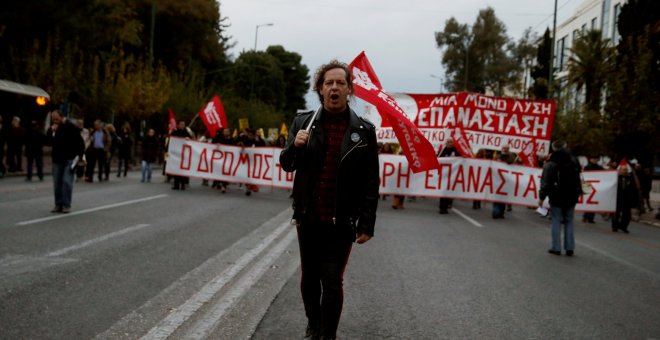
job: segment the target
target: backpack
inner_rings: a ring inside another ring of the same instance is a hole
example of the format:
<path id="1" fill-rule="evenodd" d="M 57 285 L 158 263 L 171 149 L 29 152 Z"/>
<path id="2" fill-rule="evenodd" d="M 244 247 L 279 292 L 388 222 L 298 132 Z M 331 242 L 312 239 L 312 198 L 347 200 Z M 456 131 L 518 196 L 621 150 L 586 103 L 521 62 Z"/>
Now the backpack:
<path id="1" fill-rule="evenodd" d="M 580 168 L 574 161 L 568 161 L 557 165 L 557 179 L 556 186 L 557 192 L 561 200 L 569 205 L 573 205 L 578 202 L 579 196 L 583 194 L 580 173 Z"/>

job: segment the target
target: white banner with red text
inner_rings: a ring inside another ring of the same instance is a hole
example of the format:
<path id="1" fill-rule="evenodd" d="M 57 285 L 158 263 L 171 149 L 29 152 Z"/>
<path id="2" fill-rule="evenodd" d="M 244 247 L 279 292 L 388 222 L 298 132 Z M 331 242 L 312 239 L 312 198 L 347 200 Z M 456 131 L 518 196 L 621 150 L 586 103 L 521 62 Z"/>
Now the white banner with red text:
<path id="1" fill-rule="evenodd" d="M 427 197 L 445 197 L 459 199 L 488 201 L 527 206 L 537 206 L 542 169 L 509 164 L 491 160 L 460 158 L 439 158 L 439 169 L 413 174 L 404 155 L 380 155 L 380 193 L 385 194 Z M 206 143 L 178 138 L 171 138 L 169 146 L 166 173 L 176 175 L 239 183 L 285 188 L 293 188 L 294 174 L 283 171 L 279 162 L 280 148 L 266 147 L 241 147 Z M 616 207 L 617 171 L 588 171 L 583 173 L 584 181 L 590 184 L 591 189 L 581 199 L 576 208 L 580 211 L 603 212 L 613 212 Z"/>
<path id="2" fill-rule="evenodd" d="M 418 127 L 425 137 L 436 147 L 445 141 L 451 134 L 455 127 L 460 126 L 465 132 L 474 154 L 481 148 L 499 150 L 505 145 L 509 145 L 512 152 L 520 152 L 527 142 L 535 140 L 538 154 L 543 155 L 548 154 L 554 117 L 555 101 L 521 99 L 494 97 L 476 93 L 458 92 L 459 93 L 430 94 L 388 93 L 404 111 L 406 116 Z M 376 125 L 378 142 L 397 143 L 390 123 L 381 118 L 376 107 L 368 104 L 365 108 L 365 117 Z"/>

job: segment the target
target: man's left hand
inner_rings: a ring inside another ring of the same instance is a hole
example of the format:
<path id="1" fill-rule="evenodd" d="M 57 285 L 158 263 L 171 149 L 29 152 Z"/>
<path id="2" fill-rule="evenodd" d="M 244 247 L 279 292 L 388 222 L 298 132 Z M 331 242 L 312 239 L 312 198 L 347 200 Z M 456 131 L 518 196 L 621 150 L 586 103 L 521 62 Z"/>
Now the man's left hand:
<path id="1" fill-rule="evenodd" d="M 356 243 L 360 244 L 364 244 L 365 243 L 371 239 L 371 236 L 363 233 L 358 233 L 357 236 Z"/>

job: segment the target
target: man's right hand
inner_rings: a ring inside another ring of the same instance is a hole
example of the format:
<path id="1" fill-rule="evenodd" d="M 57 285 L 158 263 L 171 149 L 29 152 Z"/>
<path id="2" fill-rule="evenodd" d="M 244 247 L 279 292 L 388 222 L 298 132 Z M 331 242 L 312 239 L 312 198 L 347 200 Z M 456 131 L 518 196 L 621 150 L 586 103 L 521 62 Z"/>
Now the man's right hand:
<path id="1" fill-rule="evenodd" d="M 51 127 L 52 131 L 56 131 L 58 127 L 58 124 L 52 124 Z"/>
<path id="2" fill-rule="evenodd" d="M 310 133 L 307 131 L 303 130 L 299 130 L 297 134 L 294 142 L 294 146 L 299 148 L 304 147 L 307 143 L 308 142 Z"/>

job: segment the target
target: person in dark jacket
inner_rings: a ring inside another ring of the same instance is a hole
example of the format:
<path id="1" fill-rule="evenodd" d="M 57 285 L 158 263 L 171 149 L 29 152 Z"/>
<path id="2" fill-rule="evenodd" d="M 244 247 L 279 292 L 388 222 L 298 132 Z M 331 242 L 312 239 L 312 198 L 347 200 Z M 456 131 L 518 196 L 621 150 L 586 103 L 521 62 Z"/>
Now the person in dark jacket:
<path id="1" fill-rule="evenodd" d="M 246 147 L 261 147 L 266 146 L 265 140 L 258 135 L 254 129 L 247 128 L 245 131 L 245 135 L 240 138 L 236 144 L 237 146 Z M 245 183 L 245 195 L 250 196 L 254 192 L 258 192 L 258 187 L 255 185 Z"/>
<path id="2" fill-rule="evenodd" d="M 177 125 L 177 129 L 171 132 L 171 136 L 183 138 L 191 138 L 193 137 L 188 131 L 186 127 L 186 121 L 180 120 Z M 185 190 L 186 186 L 189 182 L 189 178 L 184 176 L 177 176 L 171 176 L 174 180 L 174 184 L 171 190 Z"/>
<path id="3" fill-rule="evenodd" d="M 33 169 L 36 165 L 37 175 L 40 181 L 43 181 L 43 147 L 46 142 L 46 137 L 36 121 L 32 121 L 29 129 L 26 135 L 25 151 L 27 159 L 27 174 L 26 181 L 32 181 Z"/>
<path id="4" fill-rule="evenodd" d="M 7 164 L 10 172 L 19 172 L 23 171 L 22 164 L 22 158 L 25 139 L 25 129 L 21 125 L 19 116 L 13 117 L 9 131 L 7 142 Z"/>
<path id="5" fill-rule="evenodd" d="M 454 146 L 454 142 L 452 138 L 447 138 L 444 145 L 438 154 L 438 157 L 460 157 L 460 154 Z M 439 214 L 448 214 L 448 209 L 452 206 L 453 200 L 449 198 L 439 198 Z"/>
<path id="6" fill-rule="evenodd" d="M 301 114 L 294 118 L 286 145 L 280 156 L 281 167 L 288 172 L 296 171 L 293 189 L 293 218 L 297 226 L 302 272 L 301 291 L 308 323 L 305 337 L 317 339 L 335 339 L 343 304 L 343 275 L 353 243 L 363 244 L 373 237 L 379 194 L 379 171 L 378 148 L 374 126 L 349 108 L 348 101 L 353 89 L 347 64 L 334 60 L 327 64 L 320 66 L 315 75 L 314 87 L 322 104 L 318 110 Z"/>
<path id="7" fill-rule="evenodd" d="M 55 206 L 51 211 L 55 213 L 66 213 L 70 212 L 72 197 L 73 182 L 75 162 L 76 158 L 81 157 L 84 150 L 84 143 L 79 130 L 76 126 L 67 121 L 58 111 L 51 112 L 51 127 L 48 131 L 47 136 L 47 143 L 52 146 L 52 171 L 54 188 Z"/>
<path id="8" fill-rule="evenodd" d="M 543 168 L 541 181 L 539 206 L 543 206 L 543 202 L 548 196 L 550 205 L 552 245 L 548 252 L 554 255 L 561 255 L 561 224 L 564 224 L 564 247 L 567 256 L 572 256 L 575 250 L 574 231 L 574 226 L 573 222 L 575 207 L 582 192 L 580 174 L 580 167 L 576 160 L 570 155 L 566 148 L 566 143 L 560 140 L 553 142 L 552 147 L 553 152 Z"/>
<path id="9" fill-rule="evenodd" d="M 141 172 L 141 181 L 142 183 L 151 181 L 152 173 L 152 165 L 156 160 L 158 152 L 159 146 L 159 142 L 154 129 L 149 129 L 147 135 L 142 142 L 142 149 Z"/>
<path id="10" fill-rule="evenodd" d="M 593 171 L 604 170 L 604 168 L 598 164 L 599 158 L 598 156 L 590 156 L 588 160 L 588 164 L 585 166 L 583 170 L 588 171 Z M 594 219 L 595 217 L 595 213 L 589 212 L 585 212 L 583 215 L 583 223 L 595 223 Z"/>
<path id="11" fill-rule="evenodd" d="M 215 144 L 230 145 L 234 145 L 237 143 L 232 136 L 230 128 L 224 128 L 221 133 L 216 134 L 216 136 L 211 140 Z M 220 190 L 223 194 L 226 193 L 226 190 L 229 183 L 225 181 L 213 181 L 212 187 Z"/>
<path id="12" fill-rule="evenodd" d="M 122 128 L 119 138 L 121 141 L 118 147 L 118 168 L 117 177 L 120 177 L 123 169 L 123 177 L 126 177 L 131 157 L 131 150 L 133 143 L 131 135 L 131 129 L 129 124 L 125 124 Z"/>
<path id="13" fill-rule="evenodd" d="M 638 207 L 639 201 L 639 189 L 637 183 L 632 175 L 632 171 L 628 164 L 621 164 L 618 169 L 618 184 L 617 193 L 616 210 L 611 222 L 612 231 L 617 232 L 619 229 L 625 233 L 629 233 L 628 227 L 631 220 L 631 215 L 632 208 Z"/>

